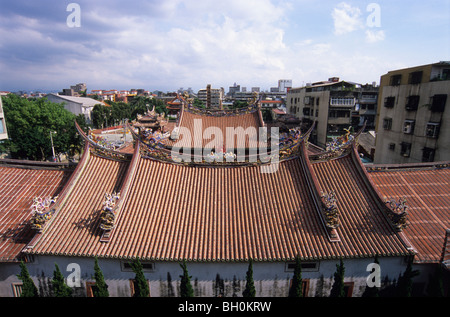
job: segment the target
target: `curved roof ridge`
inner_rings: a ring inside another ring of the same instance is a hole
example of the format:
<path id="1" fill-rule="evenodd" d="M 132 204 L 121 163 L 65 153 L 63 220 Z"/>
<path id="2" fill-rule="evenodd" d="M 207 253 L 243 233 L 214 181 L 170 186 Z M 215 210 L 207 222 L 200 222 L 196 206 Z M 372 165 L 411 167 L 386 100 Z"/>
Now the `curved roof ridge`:
<path id="1" fill-rule="evenodd" d="M 130 160 L 133 154 L 128 153 L 120 152 L 100 144 L 94 140 L 84 132 L 75 120 L 75 125 L 78 132 L 86 144 L 90 144 L 89 149 L 96 155 L 101 156 L 105 158 L 116 160 Z"/>

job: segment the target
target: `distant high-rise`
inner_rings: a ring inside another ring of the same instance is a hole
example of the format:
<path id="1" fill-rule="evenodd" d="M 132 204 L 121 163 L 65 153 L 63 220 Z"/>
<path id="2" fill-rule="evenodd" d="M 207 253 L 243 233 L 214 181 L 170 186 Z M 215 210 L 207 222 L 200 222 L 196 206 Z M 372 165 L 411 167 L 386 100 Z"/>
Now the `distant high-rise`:
<path id="1" fill-rule="evenodd" d="M 198 99 L 204 103 L 207 108 L 222 108 L 223 104 L 224 94 L 224 89 L 222 88 L 211 88 L 211 84 L 208 84 L 206 88 L 207 89 L 201 89 L 199 90 L 197 95 Z"/>
<path id="2" fill-rule="evenodd" d="M 280 79 L 278 82 L 278 91 L 281 92 L 286 92 L 292 88 L 292 80 L 284 79 Z"/>

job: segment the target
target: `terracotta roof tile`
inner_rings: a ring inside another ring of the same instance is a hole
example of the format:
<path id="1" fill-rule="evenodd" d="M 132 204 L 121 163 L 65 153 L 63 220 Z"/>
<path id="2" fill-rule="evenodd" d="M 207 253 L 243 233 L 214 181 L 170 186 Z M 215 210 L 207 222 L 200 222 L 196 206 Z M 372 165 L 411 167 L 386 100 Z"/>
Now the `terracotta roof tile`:
<path id="1" fill-rule="evenodd" d="M 292 260 L 298 255 L 306 259 L 372 256 L 376 253 L 388 256 L 409 253 L 400 237 L 377 211 L 365 186 L 349 158 L 313 165 L 319 175 L 319 179 L 326 174 L 334 181 L 330 184 L 321 182 L 324 190 L 335 189 L 340 197 L 339 206 L 342 210 L 341 242 L 330 242 L 318 212 L 308 184 L 309 170 L 299 157 L 280 162 L 278 170 L 274 173 L 262 174 L 259 166 L 231 167 L 193 167 L 161 162 L 140 156 L 136 151 L 131 165 L 91 156 L 68 200 L 58 212 L 51 224 L 28 252 L 38 254 L 60 254 L 122 258 L 138 257 L 151 260 L 238 261 L 251 258 L 262 261 L 283 260 Z M 124 190 L 115 226 L 107 241 L 101 243 L 98 214 L 105 192 L 111 192 L 120 185 Z"/>
<path id="2" fill-rule="evenodd" d="M 29 247 L 35 248 L 36 253 L 42 252 L 46 254 L 69 255 L 84 255 L 91 251 L 91 248 L 99 238 L 101 231 L 99 227 L 99 213 L 102 208 L 105 194 L 120 190 L 129 162 L 125 161 L 118 161 L 104 158 L 91 154 L 84 158 L 86 161 L 79 163 L 83 165 L 78 167 L 80 172 L 67 189 L 67 197 L 61 197 L 65 200 L 59 207 L 56 213 L 47 225 L 42 234 L 38 235 Z"/>
<path id="3" fill-rule="evenodd" d="M 48 169 L 24 167 L 12 167 L 0 166 L 0 262 L 17 261 L 21 251 L 31 240 L 35 233 L 29 224 L 31 217 L 31 206 L 35 197 L 54 197 L 60 192 L 67 181 L 72 172 L 71 170 Z"/>
<path id="4" fill-rule="evenodd" d="M 434 169 L 410 168 L 404 169 L 373 171 L 370 172 L 370 176 L 380 193 L 388 199 L 392 199 L 397 201 L 402 198 L 406 198 L 408 209 L 408 218 L 409 226 L 404 231 L 404 233 L 418 251 L 415 261 L 420 262 L 438 262 L 440 259 L 445 238 L 446 229 L 450 228 L 450 168 Z"/>

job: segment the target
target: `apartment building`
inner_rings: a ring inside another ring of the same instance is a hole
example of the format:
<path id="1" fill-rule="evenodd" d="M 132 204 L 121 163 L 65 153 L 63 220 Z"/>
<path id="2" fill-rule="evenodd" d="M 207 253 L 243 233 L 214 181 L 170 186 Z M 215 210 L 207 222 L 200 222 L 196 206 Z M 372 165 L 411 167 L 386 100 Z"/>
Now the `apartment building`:
<path id="1" fill-rule="evenodd" d="M 377 136 L 374 163 L 386 163 L 393 164 L 440 161 L 450 160 L 450 111 L 447 98 L 450 91 L 450 62 L 446 61 L 391 71 L 380 77 L 380 97 L 378 103 L 376 125 Z"/>
<path id="2" fill-rule="evenodd" d="M 332 139 L 345 133 L 345 129 L 352 127 L 356 130 L 367 121 L 367 129 L 374 128 L 378 92 L 378 88 L 375 84 L 369 85 L 362 85 L 352 82 L 339 80 L 336 76 L 324 81 L 308 84 L 304 87 L 297 88 L 293 88 L 288 91 L 286 101 L 288 113 L 293 114 L 302 120 L 302 127 L 308 129 L 316 121 L 316 126 L 310 138 L 311 142 L 324 148 Z"/>
<path id="3" fill-rule="evenodd" d="M 224 90 L 223 88 L 211 88 L 211 84 L 208 84 L 206 88 L 207 89 L 201 89 L 199 90 L 197 95 L 199 100 L 200 100 L 205 104 L 207 108 L 218 108 L 222 109 L 223 105 L 224 95 L 225 95 Z"/>

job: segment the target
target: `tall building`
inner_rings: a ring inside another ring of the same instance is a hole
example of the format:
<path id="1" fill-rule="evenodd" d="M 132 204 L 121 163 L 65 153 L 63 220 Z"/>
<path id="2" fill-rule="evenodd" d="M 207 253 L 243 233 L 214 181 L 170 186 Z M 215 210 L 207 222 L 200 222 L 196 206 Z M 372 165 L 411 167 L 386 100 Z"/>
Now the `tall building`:
<path id="1" fill-rule="evenodd" d="M 388 163 L 393 164 L 404 163 L 427 162 L 450 160 L 450 111 L 447 100 L 450 89 L 450 62 L 446 61 L 391 71 L 380 77 L 380 97 L 378 102 L 377 121 L 377 133 L 375 159 L 374 163 Z"/>
<path id="2" fill-rule="evenodd" d="M 316 121 L 316 125 L 311 137 L 311 141 L 316 144 L 324 148 L 332 139 L 345 133 L 345 129 L 352 127 L 357 130 L 366 120 L 369 128 L 374 127 L 376 100 L 377 100 L 378 88 L 373 85 L 362 85 L 347 81 L 341 81 L 336 76 L 324 81 L 308 84 L 304 87 L 290 89 L 287 94 L 286 103 L 288 113 L 293 114 L 302 120 L 303 126 L 307 129 Z"/>
<path id="3" fill-rule="evenodd" d="M 224 89 L 222 88 L 211 88 L 211 84 L 208 84 L 206 88 L 207 89 L 201 89 L 199 90 L 197 95 L 199 100 L 200 100 L 204 103 L 207 108 L 222 108 L 222 105 L 224 97 Z"/>
<path id="4" fill-rule="evenodd" d="M 290 80 L 284 79 L 280 79 L 278 82 L 278 91 L 281 92 L 285 92 L 289 91 L 292 87 L 292 80 L 288 79 Z"/>

